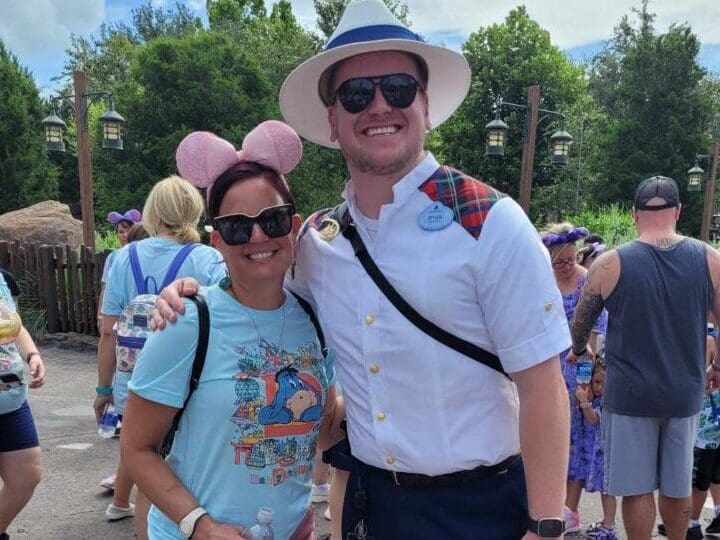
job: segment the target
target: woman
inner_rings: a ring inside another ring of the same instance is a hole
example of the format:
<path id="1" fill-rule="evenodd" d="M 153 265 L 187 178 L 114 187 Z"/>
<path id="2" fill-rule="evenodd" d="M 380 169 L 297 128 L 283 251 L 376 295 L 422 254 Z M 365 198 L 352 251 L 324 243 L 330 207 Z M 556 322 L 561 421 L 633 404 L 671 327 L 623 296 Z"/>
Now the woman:
<path id="1" fill-rule="evenodd" d="M 193 133 L 181 142 L 178 152 L 178 170 L 196 185 L 208 188 L 208 214 L 214 225 L 211 240 L 223 255 L 229 275 L 218 284 L 200 290 L 209 307 L 211 331 L 205 362 L 198 386 L 182 415 L 172 448 L 166 462 L 156 453 L 187 393 L 190 373 L 198 340 L 198 316 L 194 304 L 186 303 L 186 314 L 175 325 L 151 336 L 134 371 L 122 439 L 123 455 L 137 483 L 153 504 L 147 521 L 150 539 L 218 539 L 247 537 L 247 528 L 254 524 L 260 506 L 274 509 L 272 525 L 276 539 L 311 539 L 313 534 L 313 518 L 310 501 L 313 456 L 319 439 L 327 440 L 335 396 L 332 356 L 323 357 L 314 326 L 295 298 L 283 289 L 284 276 L 294 260 L 296 238 L 301 222 L 283 174 L 292 170 L 300 159 L 301 145 L 298 136 L 286 125 L 272 120 L 261 124 L 246 137 L 241 151 L 236 153 L 231 144 L 209 133 Z"/>
<path id="2" fill-rule="evenodd" d="M 115 227 L 121 247 L 125 246 L 128 243 L 127 234 L 132 225 L 141 221 L 143 215 L 137 210 L 131 209 L 123 214 L 114 211 L 109 213 L 106 220 Z"/>
<path id="3" fill-rule="evenodd" d="M 588 235 L 587 229 L 567 223 L 550 224 L 541 234 L 543 242 L 550 253 L 554 275 L 561 294 L 568 323 L 571 324 L 573 315 L 580 298 L 580 293 L 586 279 L 587 269 L 579 264 L 576 242 Z M 562 371 L 569 394 L 571 417 L 571 433 L 566 502 L 564 517 L 566 525 L 566 533 L 578 532 L 582 529 L 578 512 L 578 507 L 584 483 L 588 473 L 587 449 L 583 446 L 583 415 L 575 397 L 577 385 L 577 368 L 575 364 L 567 361 L 568 350 L 560 355 Z M 607 314 L 603 311 L 594 328 L 590 341 L 591 348 L 595 351 L 597 335 L 605 333 L 607 324 Z"/>
<path id="4" fill-rule="evenodd" d="M 135 276 L 132 252 L 137 255 L 137 269 L 143 276 L 142 284 L 148 284 L 149 290 L 142 292 L 153 294 L 160 291 L 151 286 L 159 287 L 176 258 L 183 252 L 184 258 L 176 269 L 176 276 L 195 277 L 201 284 L 216 283 L 225 273 L 220 253 L 213 248 L 197 244 L 200 238 L 197 228 L 203 209 L 202 197 L 192 185 L 177 176 L 172 176 L 161 181 L 152 188 L 143 210 L 143 225 L 151 237 L 132 243 L 118 251 L 108 275 L 101 311 L 102 321 L 102 332 L 98 350 L 98 383 L 94 405 L 96 415 L 99 420 L 106 405 L 113 401 L 116 411 L 123 420 L 123 431 L 128 427 L 123 416 L 127 394 L 127 385 L 132 374 L 135 352 L 121 343 L 119 347 L 116 329 L 120 314 L 140 292 Z M 129 500 L 132 482 L 120 458 L 114 481 L 114 497 L 106 512 L 107 519 L 112 521 L 133 516 L 136 510 Z M 139 515 L 136 524 L 140 527 L 139 536 L 144 538 L 143 516 Z M 138 497 L 138 503 L 143 504 L 142 497 Z M 194 244 L 192 249 L 183 246 Z M 137 514 L 142 514 L 140 506 Z"/>
<path id="5" fill-rule="evenodd" d="M 7 531 L 11 522 L 30 500 L 41 477 L 41 454 L 37 432 L 27 400 L 27 389 L 42 387 L 45 377 L 45 367 L 34 341 L 23 325 L 17 311 L 17 298 L 19 290 L 11 275 L 0 268 L 0 475 L 3 485 L 0 491 L 0 540 L 10 539 Z M 24 376 L 23 359 L 28 363 L 31 379 L 28 383 Z"/>
<path id="6" fill-rule="evenodd" d="M 601 236 L 596 235 L 590 235 L 585 238 L 583 248 L 578 251 L 578 263 L 588 270 L 596 258 L 602 253 L 603 253 L 606 247 Z"/>

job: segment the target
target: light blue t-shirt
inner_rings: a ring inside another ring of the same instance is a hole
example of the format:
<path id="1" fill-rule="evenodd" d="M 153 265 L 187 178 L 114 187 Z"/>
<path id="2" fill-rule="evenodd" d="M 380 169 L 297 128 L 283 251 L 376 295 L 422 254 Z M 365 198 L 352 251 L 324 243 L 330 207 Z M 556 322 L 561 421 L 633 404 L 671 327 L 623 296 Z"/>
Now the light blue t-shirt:
<path id="1" fill-rule="evenodd" d="M 119 248 L 110 252 L 106 258 L 101 279 L 101 283 L 106 283 L 108 277 L 109 271 L 112 266 L 114 259 L 117 255 Z"/>
<path id="2" fill-rule="evenodd" d="M 24 376 L 23 361 L 13 341 L 4 345 L 0 345 L 0 415 L 12 412 L 20 408 L 27 398 L 27 383 Z M 13 327 L 13 332 L 20 329 L 20 322 L 15 303 L 8 286 L 1 272 L 0 274 L 0 323 L 9 329 Z"/>
<path id="3" fill-rule="evenodd" d="M 117 316 L 138 293 L 130 263 L 129 244 L 115 252 L 107 278 L 101 313 L 111 316 Z M 155 284 L 159 288 L 175 256 L 183 247 L 182 243 L 158 237 L 152 237 L 135 242 L 142 272 L 145 277 L 150 277 L 148 294 L 160 293 L 154 289 Z M 181 266 L 176 277 L 194 277 L 202 286 L 219 282 L 225 274 L 225 265 L 219 252 L 212 247 L 201 245 L 192 250 Z"/>
<path id="4" fill-rule="evenodd" d="M 249 526 L 255 524 L 258 507 L 267 506 L 274 510 L 273 526 L 275 538 L 288 539 L 309 510 L 313 462 L 321 417 L 326 401 L 328 387 L 334 384 L 333 355 L 323 358 L 315 330 L 309 318 L 291 294 L 279 310 L 259 311 L 245 307 L 217 285 L 201 290 L 208 303 L 211 327 L 207 354 L 199 385 L 182 417 L 167 462 L 182 483 L 217 522 Z M 190 375 L 198 340 L 198 319 L 196 306 L 186 299 L 186 315 L 162 331 L 153 333 L 140 354 L 129 387 L 131 391 L 146 399 L 176 408 L 181 407 L 187 394 Z M 154 539 L 181 539 L 178 526 L 153 505 L 148 518 L 149 535 Z"/>

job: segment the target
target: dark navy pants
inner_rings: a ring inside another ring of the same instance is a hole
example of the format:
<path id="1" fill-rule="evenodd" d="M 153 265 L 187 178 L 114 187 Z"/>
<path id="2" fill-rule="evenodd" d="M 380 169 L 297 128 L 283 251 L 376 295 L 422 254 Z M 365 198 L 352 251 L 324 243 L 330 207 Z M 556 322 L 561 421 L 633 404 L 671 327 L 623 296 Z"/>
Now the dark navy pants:
<path id="1" fill-rule="evenodd" d="M 517 460 L 507 471 L 456 485 L 414 488 L 397 486 L 391 476 L 371 470 L 356 461 L 350 476 L 345 496 L 342 521 L 343 540 L 362 540 L 362 532 L 368 540 L 520 540 L 527 531 L 528 513 L 524 471 L 521 460 Z M 365 512 L 356 503 L 357 491 L 365 491 Z"/>

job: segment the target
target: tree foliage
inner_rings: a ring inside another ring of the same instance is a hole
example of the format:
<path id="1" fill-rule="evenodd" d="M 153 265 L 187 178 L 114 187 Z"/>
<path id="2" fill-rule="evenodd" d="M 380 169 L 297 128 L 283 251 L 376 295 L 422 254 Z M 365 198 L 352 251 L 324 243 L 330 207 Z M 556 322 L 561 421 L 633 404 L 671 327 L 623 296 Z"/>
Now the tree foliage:
<path id="1" fill-rule="evenodd" d="M 31 75 L 5 47 L 0 40 L 0 119 L 0 185 L 2 185 L 2 197 L 0 197 L 0 214 L 44 200 L 57 198 L 57 173 L 44 150 L 44 135 L 41 123 L 45 115 L 37 88 Z"/>

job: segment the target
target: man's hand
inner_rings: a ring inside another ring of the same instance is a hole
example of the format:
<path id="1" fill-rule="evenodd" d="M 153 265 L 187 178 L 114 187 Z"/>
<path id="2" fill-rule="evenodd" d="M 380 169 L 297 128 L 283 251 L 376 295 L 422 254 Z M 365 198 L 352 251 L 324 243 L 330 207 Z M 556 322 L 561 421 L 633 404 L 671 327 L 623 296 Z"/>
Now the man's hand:
<path id="1" fill-rule="evenodd" d="M 584 357 L 586 356 L 592 358 L 594 357 L 594 353 L 591 347 L 588 342 L 586 347 L 586 351 L 581 355 L 576 355 L 573 351 L 571 347 L 565 360 L 574 365 L 580 357 Z"/>
<path id="2" fill-rule="evenodd" d="M 96 421 L 99 424 L 106 405 L 113 402 L 113 395 L 96 395 L 93 405 L 94 411 L 95 411 Z"/>
<path id="3" fill-rule="evenodd" d="M 239 526 L 233 526 L 219 523 L 214 520 L 207 514 L 200 518 L 196 524 L 192 537 L 194 540 L 230 540 L 249 539 L 250 535 L 249 531 L 243 527 Z"/>
<path id="4" fill-rule="evenodd" d="M 707 374 L 707 385 L 710 390 L 715 390 L 720 389 L 720 368 L 714 367 L 715 358 L 712 363 L 708 366 L 706 374 Z"/>
<path id="5" fill-rule="evenodd" d="M 44 383 L 46 372 L 42 358 L 37 354 L 33 354 L 28 362 L 30 374 L 32 379 L 28 386 L 31 388 L 40 388 Z"/>
<path id="6" fill-rule="evenodd" d="M 184 304 L 181 298 L 196 295 L 199 289 L 199 283 L 193 278 L 184 278 L 175 281 L 162 290 L 156 302 L 150 327 L 154 330 L 162 330 L 166 324 L 166 320 L 172 323 L 176 322 L 177 318 L 177 313 L 184 314 L 185 310 Z"/>

